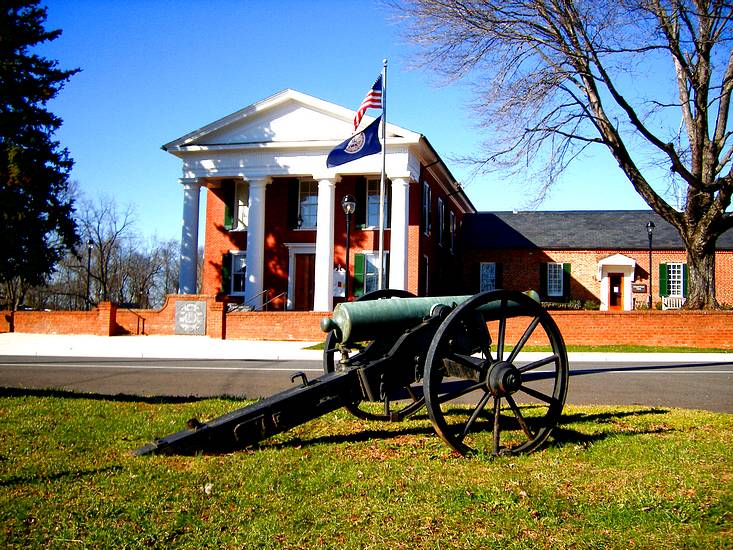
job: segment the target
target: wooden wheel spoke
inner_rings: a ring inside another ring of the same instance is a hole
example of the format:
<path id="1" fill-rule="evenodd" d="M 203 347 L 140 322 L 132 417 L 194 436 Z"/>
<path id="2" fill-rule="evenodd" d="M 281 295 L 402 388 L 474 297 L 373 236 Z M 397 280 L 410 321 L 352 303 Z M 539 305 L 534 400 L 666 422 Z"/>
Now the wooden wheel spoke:
<path id="1" fill-rule="evenodd" d="M 522 391 L 533 397 L 551 405 L 556 403 L 556 399 L 541 392 L 532 388 L 523 385 L 520 391 Z"/>
<path id="2" fill-rule="evenodd" d="M 480 388 L 485 388 L 485 383 L 481 382 L 477 383 L 470 384 L 451 393 L 446 393 L 439 396 L 439 403 L 445 403 L 463 396 L 476 390 Z"/>
<path id="3" fill-rule="evenodd" d="M 524 347 L 538 325 L 540 321 L 540 317 L 535 317 L 529 325 L 518 342 L 515 346 L 507 360 L 508 362 L 512 363 L 515 359 L 518 354 Z"/>
<path id="4" fill-rule="evenodd" d="M 482 314 L 478 310 L 475 313 L 475 322 L 477 326 L 478 333 L 477 335 L 479 346 L 485 360 L 489 362 L 493 362 L 493 358 L 491 352 L 491 337 L 485 320 Z"/>
<path id="5" fill-rule="evenodd" d="M 521 373 L 527 372 L 538 368 L 552 363 L 558 360 L 558 355 L 552 355 L 547 357 L 533 362 L 518 368 L 518 371 Z"/>
<path id="6" fill-rule="evenodd" d="M 466 437 L 474 423 L 478 417 L 485 407 L 491 397 L 491 392 L 490 394 L 487 390 L 485 394 L 481 399 L 477 405 L 474 409 L 472 415 L 466 423 L 462 432 L 459 437 L 461 441 Z"/>
<path id="7" fill-rule="evenodd" d="M 514 400 L 510 395 L 506 396 L 507 401 L 517 420 L 520 426 L 529 440 L 534 439 L 535 435 L 532 431 L 521 412 L 521 411 Z"/>
<path id="8" fill-rule="evenodd" d="M 506 331 L 506 319 L 507 299 L 502 297 L 500 304 L 500 315 L 498 335 L 497 350 L 497 361 L 502 361 L 503 359 L 505 343 Z"/>

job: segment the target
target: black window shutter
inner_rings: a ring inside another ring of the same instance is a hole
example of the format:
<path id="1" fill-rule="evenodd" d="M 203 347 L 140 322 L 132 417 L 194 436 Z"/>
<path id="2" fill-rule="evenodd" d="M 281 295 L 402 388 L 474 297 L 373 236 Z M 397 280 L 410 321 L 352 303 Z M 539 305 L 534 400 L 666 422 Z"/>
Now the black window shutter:
<path id="1" fill-rule="evenodd" d="M 232 253 L 225 253 L 222 258 L 222 267 L 221 271 L 222 283 L 222 287 L 221 292 L 224 294 L 229 294 L 231 290 L 231 277 Z"/>
<path id="2" fill-rule="evenodd" d="M 503 264 L 497 262 L 495 265 L 495 289 L 503 289 Z"/>
<path id="3" fill-rule="evenodd" d="M 547 298 L 547 263 L 542 262 L 544 263 L 540 263 L 540 294 L 542 298 Z"/>
<path id="4" fill-rule="evenodd" d="M 223 224 L 225 230 L 231 230 L 234 226 L 234 212 L 235 190 L 235 182 L 230 180 L 226 181 L 222 189 L 222 193 L 225 207 L 224 214 L 224 220 Z"/>
<path id="5" fill-rule="evenodd" d="M 367 187 L 366 178 L 362 176 L 356 177 L 355 186 L 355 197 L 356 201 L 355 220 L 356 228 L 363 228 L 366 224 L 367 196 Z"/>
<path id="6" fill-rule="evenodd" d="M 286 183 L 287 187 L 287 203 L 288 225 L 289 229 L 294 229 L 298 228 L 299 200 L 299 184 L 298 180 L 291 180 Z"/>

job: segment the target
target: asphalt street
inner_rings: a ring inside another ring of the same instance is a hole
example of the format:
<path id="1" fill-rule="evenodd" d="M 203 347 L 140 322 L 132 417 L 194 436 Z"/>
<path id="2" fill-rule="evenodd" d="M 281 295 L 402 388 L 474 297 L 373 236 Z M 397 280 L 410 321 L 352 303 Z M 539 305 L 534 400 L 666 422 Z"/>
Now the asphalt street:
<path id="1" fill-rule="evenodd" d="M 176 396 L 198 396 L 202 397 L 226 395 L 252 399 L 271 395 L 290 386 L 292 374 L 301 370 L 311 379 L 323 373 L 319 361 L 297 360 L 179 359 L 49 357 L 0 355 L 0 387 L 44 389 L 89 392 L 103 395 Z M 634 405 L 661 407 L 676 407 L 733 413 L 733 362 L 689 362 L 663 363 L 607 361 L 600 363 L 571 361 L 571 374 L 567 404 Z"/>

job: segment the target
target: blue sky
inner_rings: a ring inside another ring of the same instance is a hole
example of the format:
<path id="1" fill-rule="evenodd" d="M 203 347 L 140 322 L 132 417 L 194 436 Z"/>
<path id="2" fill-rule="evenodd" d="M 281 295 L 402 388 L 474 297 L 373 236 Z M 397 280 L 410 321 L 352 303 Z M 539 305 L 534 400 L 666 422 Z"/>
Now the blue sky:
<path id="1" fill-rule="evenodd" d="M 355 110 L 381 69 L 383 57 L 388 59 L 388 120 L 426 136 L 451 169 L 479 211 L 522 209 L 531 190 L 520 182 L 508 183 L 497 175 L 470 177 L 471 169 L 450 159 L 476 153 L 490 135 L 478 128 L 470 110 L 471 93 L 467 84 L 439 85 L 439 77 L 427 70 L 410 70 L 415 54 L 388 10 L 376 2 L 352 1 L 241 0 L 173 1 L 50 0 L 48 6 L 47 29 L 63 29 L 62 37 L 38 50 L 42 54 L 59 61 L 61 68 L 82 68 L 49 107 L 65 121 L 57 136 L 76 161 L 72 176 L 86 196 L 94 198 L 102 194 L 112 197 L 120 207 L 134 204 L 138 231 L 149 237 L 180 239 L 182 192 L 177 180 L 181 175 L 181 161 L 160 149 L 161 145 L 288 87 Z M 550 210 L 647 208 L 607 153 L 601 152 L 571 169 L 540 208 Z"/>

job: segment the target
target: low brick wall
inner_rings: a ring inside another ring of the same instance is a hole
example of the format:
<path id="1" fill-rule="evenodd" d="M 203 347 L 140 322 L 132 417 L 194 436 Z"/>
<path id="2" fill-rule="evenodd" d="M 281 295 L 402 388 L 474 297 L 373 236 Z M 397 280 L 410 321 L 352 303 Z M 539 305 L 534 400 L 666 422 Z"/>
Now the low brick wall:
<path id="1" fill-rule="evenodd" d="M 319 327 L 320 320 L 326 314 L 318 312 L 240 312 L 224 313 L 225 305 L 208 296 L 191 295 L 183 296 L 170 295 L 161 310 L 140 310 L 118 309 L 112 304 L 102 303 L 97 309 L 87 312 L 14 312 L 0 312 L 0 331 L 55 334 L 138 335 L 174 335 L 175 301 L 180 300 L 207 301 L 207 335 L 213 338 L 271 340 L 323 341 L 324 336 Z M 710 311 L 690 312 L 680 310 L 670 311 L 601 312 L 597 311 L 551 311 L 567 345 L 630 345 L 733 349 L 733 311 Z M 516 342 L 525 327 L 517 327 L 510 321 L 507 328 L 507 343 Z M 539 339 L 533 338 L 529 344 L 544 344 Z M 492 334 L 497 335 L 496 326 L 491 326 Z M 538 329 L 535 336 L 542 334 Z"/>

